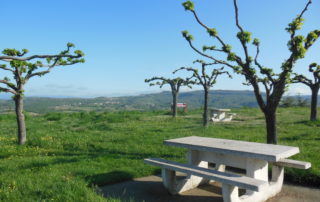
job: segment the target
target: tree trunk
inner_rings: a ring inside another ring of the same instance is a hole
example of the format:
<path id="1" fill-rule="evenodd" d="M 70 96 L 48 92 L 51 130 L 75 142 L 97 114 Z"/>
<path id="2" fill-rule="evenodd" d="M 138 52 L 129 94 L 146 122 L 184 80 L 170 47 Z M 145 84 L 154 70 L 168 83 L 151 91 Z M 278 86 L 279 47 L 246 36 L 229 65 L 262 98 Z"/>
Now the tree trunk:
<path id="1" fill-rule="evenodd" d="M 172 102 L 173 103 L 172 108 L 172 116 L 175 117 L 177 116 L 177 93 L 176 92 L 172 92 L 173 99 Z"/>
<path id="2" fill-rule="evenodd" d="M 316 121 L 317 119 L 317 101 L 318 97 L 319 87 L 315 86 L 317 87 L 313 87 L 312 90 L 311 108 L 310 119 L 312 121 Z"/>
<path id="3" fill-rule="evenodd" d="M 276 110 L 270 109 L 265 109 L 264 113 L 265 115 L 266 124 L 267 134 L 267 143 L 270 144 L 277 144 L 277 136 L 276 119 Z"/>
<path id="4" fill-rule="evenodd" d="M 208 113 L 208 104 L 209 94 L 209 90 L 205 88 L 204 91 L 204 105 L 203 120 L 203 125 L 204 127 L 208 127 L 209 120 Z"/>
<path id="5" fill-rule="evenodd" d="M 26 135 L 25 118 L 23 112 L 24 108 L 23 101 L 23 96 L 21 95 L 16 95 L 14 99 L 15 103 L 15 107 L 16 115 L 18 130 L 18 143 L 21 145 L 25 144 L 26 140 Z"/>

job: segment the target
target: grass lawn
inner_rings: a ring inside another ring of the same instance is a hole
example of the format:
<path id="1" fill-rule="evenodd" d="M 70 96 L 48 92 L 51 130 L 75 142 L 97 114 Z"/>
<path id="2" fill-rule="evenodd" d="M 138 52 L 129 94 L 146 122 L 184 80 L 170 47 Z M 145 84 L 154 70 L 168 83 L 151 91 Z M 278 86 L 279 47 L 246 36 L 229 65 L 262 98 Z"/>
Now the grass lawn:
<path id="1" fill-rule="evenodd" d="M 93 113 L 51 113 L 43 115 L 30 115 L 26 117 L 27 122 L 28 140 L 25 146 L 16 146 L 16 123 L 14 114 L 0 114 L 0 201 L 114 201 L 118 199 L 105 199 L 95 192 L 96 186 L 108 184 L 156 173 L 160 170 L 144 164 L 143 159 L 149 157 L 158 157 L 185 162 L 185 150 L 162 145 L 163 140 L 193 135 L 259 142 L 265 142 L 265 135 L 264 118 L 259 109 L 248 109 L 244 108 L 232 110 L 238 114 L 233 123 L 227 123 L 211 124 L 208 129 L 202 129 L 201 124 L 201 111 L 197 110 L 181 116 L 174 120 L 165 112 L 132 112 Z M 296 146 L 300 147 L 300 153 L 293 158 L 312 162 L 311 170 L 286 169 L 286 179 L 291 181 L 320 186 L 320 122 L 308 122 L 309 108 L 283 108 L 278 111 L 279 144 L 285 145 Z"/>

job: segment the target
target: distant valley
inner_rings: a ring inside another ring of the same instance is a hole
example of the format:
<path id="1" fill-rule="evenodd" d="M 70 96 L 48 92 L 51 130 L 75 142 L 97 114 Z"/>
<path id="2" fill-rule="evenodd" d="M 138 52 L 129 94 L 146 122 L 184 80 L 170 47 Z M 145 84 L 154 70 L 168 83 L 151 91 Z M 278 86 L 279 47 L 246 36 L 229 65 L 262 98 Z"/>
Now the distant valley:
<path id="1" fill-rule="evenodd" d="M 160 93 L 146 94 L 135 96 L 111 97 L 83 98 L 54 98 L 32 97 L 27 97 L 25 100 L 25 109 L 27 112 L 42 113 L 57 111 L 67 111 L 71 112 L 76 111 L 107 111 L 130 110 L 141 110 L 145 111 L 166 109 L 170 109 L 172 96 L 170 91 L 165 91 Z M 210 99 L 209 106 L 219 108 L 228 108 L 251 107 L 257 107 L 256 100 L 252 91 L 214 90 L 216 91 L 210 91 Z M 193 91 L 180 93 L 178 102 L 187 103 L 189 109 L 200 108 L 203 104 L 204 101 L 203 96 L 203 91 Z M 8 100 L 0 99 L 0 112 L 14 111 L 14 104 L 12 100 Z M 309 99 L 309 95 L 302 98 Z"/>

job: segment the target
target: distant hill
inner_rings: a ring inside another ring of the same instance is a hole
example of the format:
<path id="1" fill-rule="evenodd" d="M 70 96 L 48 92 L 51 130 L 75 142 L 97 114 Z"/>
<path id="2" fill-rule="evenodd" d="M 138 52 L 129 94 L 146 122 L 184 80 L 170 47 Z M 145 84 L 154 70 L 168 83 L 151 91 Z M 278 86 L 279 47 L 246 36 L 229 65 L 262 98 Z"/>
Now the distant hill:
<path id="1" fill-rule="evenodd" d="M 25 100 L 25 110 L 29 112 L 44 113 L 54 111 L 104 111 L 127 110 L 149 110 L 170 109 L 172 96 L 170 91 L 165 91 L 160 93 L 146 94 L 135 96 L 111 97 L 83 98 L 53 98 L 31 97 L 27 97 Z M 216 90 L 214 91 L 210 91 L 210 99 L 209 106 L 219 108 L 258 107 L 253 91 L 220 90 Z M 204 101 L 203 96 L 203 91 L 193 91 L 180 93 L 179 98 L 179 102 L 187 103 L 190 109 L 202 107 Z M 0 112 L 11 111 L 15 108 L 12 100 L 0 100 Z M 303 98 L 310 98 L 307 96 Z"/>

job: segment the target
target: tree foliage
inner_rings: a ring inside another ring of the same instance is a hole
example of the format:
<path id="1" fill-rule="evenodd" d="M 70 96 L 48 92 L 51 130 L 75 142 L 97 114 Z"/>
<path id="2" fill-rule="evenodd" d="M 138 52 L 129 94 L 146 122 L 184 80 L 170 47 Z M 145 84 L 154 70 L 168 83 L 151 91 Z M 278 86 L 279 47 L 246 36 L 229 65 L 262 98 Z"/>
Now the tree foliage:
<path id="1" fill-rule="evenodd" d="M 308 79 L 305 75 L 294 73 L 293 74 L 292 82 L 295 83 L 302 83 L 310 87 L 310 88 L 314 85 L 320 85 L 320 65 L 317 65 L 317 63 L 313 63 L 309 65 L 309 72 L 312 73 L 313 77 L 313 81 L 312 79 Z"/>
<path id="2" fill-rule="evenodd" d="M 204 91 L 204 105 L 203 120 L 203 124 L 206 128 L 208 125 L 208 112 L 209 92 L 210 88 L 215 84 L 219 75 L 226 74 L 231 78 L 231 76 L 228 71 L 223 71 L 224 67 L 212 69 L 212 70 L 209 74 L 206 68 L 208 66 L 216 65 L 217 63 L 216 62 L 212 63 L 207 63 L 202 60 L 197 60 L 193 62 L 201 64 L 201 70 L 196 69 L 198 68 L 188 67 L 182 67 L 174 71 L 173 73 L 175 73 L 178 71 L 183 70 L 188 71 L 192 73 L 192 75 L 190 78 L 190 83 L 196 85 L 200 85 L 203 87 Z"/>
<path id="3" fill-rule="evenodd" d="M 301 83 L 306 85 L 310 88 L 312 93 L 311 98 L 311 107 L 310 120 L 314 121 L 317 120 L 317 106 L 318 94 L 320 87 L 320 65 L 317 64 L 317 63 L 313 63 L 309 65 L 309 72 L 312 73 L 313 77 L 313 81 L 312 79 L 309 79 L 305 76 L 301 74 L 293 73 L 292 83 Z"/>
<path id="4" fill-rule="evenodd" d="M 161 89 L 164 85 L 168 84 L 169 86 L 170 84 L 172 96 L 172 108 L 173 114 L 172 112 L 173 117 L 176 117 L 177 113 L 177 99 L 180 89 L 181 86 L 186 86 L 190 88 L 192 88 L 190 78 L 182 79 L 184 78 L 179 77 L 171 79 L 170 78 L 160 77 L 153 77 L 149 79 L 145 79 L 146 84 L 147 83 L 149 83 L 150 86 L 159 85 Z"/>
<path id="5" fill-rule="evenodd" d="M 0 87 L 0 92 L 6 92 L 11 93 L 15 95 L 23 95 L 23 92 L 21 92 L 20 86 L 26 84 L 29 79 L 35 76 L 41 77 L 50 72 L 53 68 L 57 66 L 61 66 L 72 65 L 78 63 L 82 63 L 86 60 L 83 59 L 84 53 L 79 50 L 75 50 L 73 55 L 69 52 L 75 45 L 71 43 L 67 43 L 67 48 L 59 53 L 54 55 L 33 55 L 28 57 L 24 57 L 28 52 L 27 48 L 20 51 L 15 49 L 4 49 L 2 52 L 4 56 L 0 56 L 0 61 L 6 62 L 8 64 L 0 64 L 0 69 L 10 72 L 13 76 L 13 81 L 8 77 L 4 77 L 1 81 L 0 79 L 0 84 L 3 84 L 5 86 Z"/>
<path id="6" fill-rule="evenodd" d="M 29 50 L 25 49 L 19 50 L 6 48 L 2 52 L 3 55 L 0 55 L 0 60 L 6 64 L 0 64 L 0 69 L 10 73 L 12 75 L 11 78 L 7 77 L 0 79 L 0 92 L 4 92 L 13 94 L 13 98 L 15 102 L 15 109 L 17 118 L 18 132 L 18 140 L 19 144 L 24 144 L 26 141 L 26 132 L 24 112 L 24 104 L 23 102 L 25 85 L 31 78 L 37 76 L 41 77 L 50 72 L 54 67 L 59 66 L 63 66 L 72 65 L 78 63 L 82 63 L 86 60 L 83 59 L 84 54 L 81 50 L 76 50 L 71 54 L 71 50 L 75 45 L 71 43 L 67 43 L 66 49 L 57 54 L 51 55 L 38 55 L 26 56 Z"/>
<path id="7" fill-rule="evenodd" d="M 178 91 L 179 91 L 180 87 L 182 86 L 186 86 L 190 88 L 192 88 L 192 86 L 190 84 L 190 78 L 184 79 L 180 77 L 174 78 L 173 79 L 162 77 L 153 77 L 149 79 L 145 79 L 145 82 L 150 84 L 148 85 L 152 86 L 159 85 L 161 89 L 164 85 L 168 84 L 169 85 Z"/>
<path id="8" fill-rule="evenodd" d="M 201 70 L 191 67 L 182 67 L 174 71 L 173 73 L 175 73 L 182 70 L 188 71 L 192 73 L 192 75 L 189 79 L 189 83 L 191 84 L 198 85 L 202 85 L 202 86 L 210 88 L 211 87 L 215 84 L 219 75 L 226 74 L 231 78 L 232 78 L 228 71 L 223 71 L 224 69 L 224 67 L 212 69 L 212 70 L 209 74 L 206 68 L 209 66 L 217 64 L 218 63 L 206 63 L 205 61 L 201 60 L 197 60 L 193 62 L 194 64 L 197 63 L 201 64 Z"/>
<path id="9" fill-rule="evenodd" d="M 182 4 L 185 9 L 186 10 L 192 13 L 195 19 L 201 27 L 205 29 L 209 35 L 217 43 L 212 46 L 203 46 L 202 50 L 196 47 L 193 43 L 194 37 L 186 30 L 182 32 L 182 35 L 186 40 L 191 48 L 200 55 L 210 59 L 215 63 L 223 65 L 233 69 L 235 73 L 243 75 L 246 80 L 246 85 L 250 85 L 253 87 L 257 101 L 266 118 L 267 126 L 267 143 L 277 143 L 275 122 L 276 122 L 275 112 L 284 93 L 290 82 L 290 77 L 293 68 L 297 60 L 303 58 L 308 50 L 320 36 L 320 30 L 314 30 L 305 35 L 297 35 L 297 31 L 301 29 L 304 21 L 303 16 L 312 2 L 312 0 L 308 0 L 308 1 L 300 14 L 289 23 L 286 29 L 290 36 L 287 44 L 290 55 L 280 66 L 281 72 L 275 73 L 272 68 L 263 65 L 259 62 L 260 44 L 260 40 L 256 38 L 252 38 L 252 33 L 244 29 L 241 25 L 239 19 L 239 12 L 237 2 L 237 0 L 233 0 L 235 15 L 235 24 L 239 31 L 236 35 L 236 37 L 239 41 L 243 50 L 243 55 L 234 51 L 231 46 L 220 36 L 216 28 L 205 25 L 197 15 L 196 8 L 193 2 L 189 0 Z M 251 57 L 249 50 L 250 42 L 255 48 L 255 54 Z M 217 57 L 220 55 L 214 54 L 216 51 L 224 53 L 224 57 Z M 261 88 L 266 92 L 265 99 L 262 97 Z"/>

